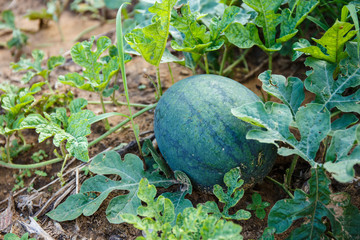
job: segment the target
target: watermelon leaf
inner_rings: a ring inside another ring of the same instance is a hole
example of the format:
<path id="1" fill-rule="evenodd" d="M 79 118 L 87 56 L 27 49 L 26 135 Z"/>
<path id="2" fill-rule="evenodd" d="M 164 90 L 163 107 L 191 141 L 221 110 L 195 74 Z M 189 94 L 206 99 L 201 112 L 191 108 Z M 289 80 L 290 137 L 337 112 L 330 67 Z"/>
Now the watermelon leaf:
<path id="1" fill-rule="evenodd" d="M 59 147 L 61 143 L 67 140 L 66 145 L 66 149 L 71 155 L 80 160 L 85 162 L 89 160 L 88 151 L 88 142 L 86 138 L 91 132 L 89 120 L 95 116 L 95 114 L 89 110 L 82 110 L 87 104 L 87 100 L 79 98 L 72 101 L 69 107 L 71 111 L 70 117 L 67 117 L 65 108 L 57 108 L 55 113 L 49 115 L 45 113 L 45 118 L 38 114 L 30 114 L 22 121 L 20 126 L 23 128 L 29 128 L 36 129 L 36 132 L 39 133 L 38 141 L 41 142 L 53 136 L 53 144 L 58 147 Z"/>
<path id="2" fill-rule="evenodd" d="M 271 74 L 271 70 L 268 70 L 259 75 L 258 79 L 259 78 L 263 83 L 262 87 L 265 91 L 281 100 L 285 104 L 289 107 L 294 117 L 296 113 L 301 104 L 305 100 L 304 87 L 303 82 L 299 78 L 293 77 L 289 77 L 287 80 L 284 76 L 280 75 Z"/>
<path id="3" fill-rule="evenodd" d="M 276 14 L 283 0 L 268 1 L 250 0 L 244 0 L 244 3 L 254 9 L 258 14 L 255 20 L 255 24 L 259 27 L 263 29 L 265 41 L 264 45 L 268 48 L 276 48 L 278 47 L 273 47 L 275 44 L 276 27 L 280 24 L 282 19 L 280 14 Z"/>
<path id="4" fill-rule="evenodd" d="M 224 192 L 223 188 L 218 184 L 214 186 L 213 191 L 215 195 L 219 200 L 221 202 L 225 204 L 222 213 L 219 209 L 216 203 L 211 201 L 205 202 L 204 206 L 207 210 L 207 211 L 212 213 L 219 218 L 221 217 L 225 219 L 248 220 L 251 216 L 250 212 L 243 210 L 239 210 L 233 215 L 229 215 L 229 209 L 235 206 L 240 200 L 244 194 L 244 189 L 241 188 L 244 182 L 241 178 L 240 180 L 241 175 L 240 168 L 232 169 L 224 175 L 224 182 L 227 188 L 227 192 Z"/>
<path id="5" fill-rule="evenodd" d="M 339 63 L 342 59 L 346 58 L 347 54 L 343 50 L 345 43 L 351 39 L 352 37 L 356 35 L 356 30 L 351 30 L 354 25 L 346 22 L 341 22 L 337 20 L 333 26 L 325 32 L 325 34 L 319 39 L 312 39 L 322 47 L 321 49 L 319 46 L 311 46 L 303 48 L 295 48 L 294 50 L 302 52 L 312 56 L 312 57 L 328 61 L 332 63 Z"/>
<path id="6" fill-rule="evenodd" d="M 165 51 L 169 33 L 171 11 L 176 4 L 176 0 L 164 0 L 161 2 L 156 2 L 153 6 L 149 8 L 149 12 L 156 14 L 152 19 L 152 24 L 142 28 L 137 28 L 133 30 L 125 35 L 125 39 L 130 46 L 139 53 L 143 56 L 146 61 L 155 66 L 159 66 Z"/>
<path id="7" fill-rule="evenodd" d="M 359 89 L 352 94 L 344 96 L 343 94 L 345 90 L 352 87 L 356 87 L 359 85 L 360 75 L 360 68 L 355 69 L 353 72 L 349 72 L 349 75 L 345 75 L 339 74 L 337 79 L 335 81 L 333 75 L 337 67 L 336 64 L 320 60 L 315 59 L 310 57 L 305 62 L 306 66 L 310 67 L 314 70 L 306 72 L 308 76 L 304 83 L 306 89 L 316 94 L 315 103 L 323 104 L 326 108 L 330 110 L 335 107 L 344 112 L 355 112 L 360 113 L 360 106 L 358 103 L 360 100 L 360 91 Z"/>
<path id="8" fill-rule="evenodd" d="M 297 34 L 298 30 L 296 29 L 306 18 L 315 8 L 319 3 L 319 1 L 317 0 L 310 0 L 306 1 L 296 1 L 296 5 L 291 6 L 291 10 L 287 8 L 284 9 L 281 13 L 282 21 L 280 27 L 280 36 L 276 41 L 277 43 L 281 43 L 285 42 L 289 40 Z M 296 7 L 296 12 L 295 17 L 292 16 L 293 12 Z"/>
<path id="9" fill-rule="evenodd" d="M 149 183 L 159 187 L 166 187 L 178 183 L 176 180 L 165 178 L 156 172 L 151 173 L 144 171 L 141 159 L 132 154 L 127 154 L 122 161 L 120 155 L 114 151 L 110 151 L 103 154 L 97 155 L 91 163 L 89 167 L 90 171 L 99 175 L 86 180 L 81 187 L 79 194 L 72 195 L 63 203 L 49 213 L 48 216 L 57 221 L 63 221 L 72 220 L 78 217 L 82 214 L 89 216 L 93 214 L 97 211 L 101 204 L 112 191 L 117 190 L 125 190 L 129 193 L 114 197 L 110 202 L 106 210 L 107 218 L 111 223 L 123 223 L 121 215 L 127 213 L 136 215 L 137 208 L 141 205 L 141 201 L 137 196 L 138 189 L 140 180 L 145 177 L 148 179 Z M 102 175 L 115 174 L 121 177 L 121 181 L 114 181 Z"/>
<path id="10" fill-rule="evenodd" d="M 189 194 L 190 196 L 192 193 L 192 187 L 191 182 L 187 175 L 184 173 L 180 171 L 175 171 L 175 177 L 181 184 L 181 190 L 173 193 L 166 192 L 161 195 L 171 200 L 174 206 L 175 216 L 175 218 L 181 213 L 183 212 L 185 208 L 192 207 L 193 207 L 193 205 L 191 201 L 187 199 L 185 199 L 185 196 Z M 172 223 L 174 226 L 176 218 Z"/>
<path id="11" fill-rule="evenodd" d="M 358 126 L 354 126 L 344 130 L 339 130 L 334 133 L 331 143 L 328 149 L 326 154 L 324 167 L 328 172 L 332 173 L 332 176 L 338 181 L 343 183 L 352 181 L 355 175 L 355 171 L 353 167 L 360 162 L 360 147 L 358 144 L 355 148 L 353 147 L 356 140 L 356 130 Z"/>
<path id="12" fill-rule="evenodd" d="M 254 139 L 264 143 L 270 143 L 275 144 L 278 148 L 278 154 L 284 156 L 288 156 L 293 154 L 297 154 L 305 160 L 312 166 L 316 166 L 315 156 L 319 148 L 320 142 L 327 136 L 331 129 L 330 124 L 330 112 L 320 104 L 309 104 L 305 107 L 301 107 L 297 112 L 295 116 L 296 124 L 301 136 L 300 142 L 294 136 L 289 129 L 293 120 L 290 108 L 286 105 L 272 102 L 267 102 L 264 104 L 261 102 L 255 102 L 253 103 L 245 104 L 238 108 L 232 109 L 232 114 L 244 121 L 254 124 L 261 127 L 266 128 L 266 130 L 257 129 L 249 131 L 246 136 L 247 139 Z M 276 141 L 280 141 L 289 144 L 292 148 L 285 147 L 280 147 Z"/>
<path id="13" fill-rule="evenodd" d="M 236 15 L 240 12 L 240 8 L 233 6 L 226 8 L 221 19 L 217 17 L 212 18 L 212 20 L 209 26 L 209 32 L 205 24 L 199 24 L 197 21 L 203 17 L 205 17 L 198 12 L 191 12 L 190 5 L 186 3 L 181 9 L 181 17 L 177 12 L 173 12 L 171 20 L 171 24 L 179 31 L 185 36 L 181 43 L 178 41 L 173 40 L 171 43 L 172 48 L 178 51 L 190 52 L 194 54 L 204 55 L 207 52 L 218 50 L 225 42 L 221 37 L 226 30 L 235 19 Z"/>
<path id="14" fill-rule="evenodd" d="M 241 226 L 231 222 L 220 219 L 221 216 L 212 214 L 213 212 L 208 208 L 200 204 L 196 208 L 188 207 L 182 210 L 178 215 L 175 222 L 172 222 L 175 216 L 174 204 L 167 198 L 162 195 L 155 200 L 156 193 L 156 189 L 154 185 L 150 185 L 148 179 L 141 179 L 137 194 L 139 199 L 146 203 L 146 206 L 139 206 L 136 213 L 143 218 L 141 218 L 132 213 L 125 213 L 121 214 L 122 219 L 126 222 L 143 231 L 147 239 L 232 239 L 242 239 L 240 233 L 242 229 Z M 216 206 L 216 202 L 212 202 Z M 234 172 L 238 173 L 238 170 Z"/>
<path id="15" fill-rule="evenodd" d="M 111 41 L 108 37 L 104 36 L 98 39 L 96 43 L 96 50 L 92 52 L 92 48 L 95 37 L 92 37 L 90 41 L 84 41 L 80 43 L 75 44 L 71 49 L 71 55 L 74 62 L 84 68 L 83 74 L 81 75 L 75 72 L 73 73 L 68 73 L 64 76 L 59 76 L 58 80 L 62 83 L 84 90 L 94 92 L 103 92 L 107 86 L 111 79 L 113 75 L 119 71 L 119 61 L 117 56 L 109 58 L 111 59 L 107 61 L 98 61 L 100 57 L 105 51 L 111 47 Z"/>
<path id="16" fill-rule="evenodd" d="M 295 237 L 298 239 L 320 239 L 326 237 L 325 232 L 327 228 L 324 219 L 328 219 L 327 223 L 331 225 L 332 233 L 339 239 L 350 239 L 360 237 L 359 232 L 357 227 L 360 222 L 360 214 L 358 209 L 351 204 L 349 198 L 344 194 L 336 196 L 332 195 L 329 189 L 330 181 L 322 168 L 311 168 L 311 177 L 308 182 L 309 184 L 309 194 L 299 189 L 295 190 L 294 199 L 289 199 L 281 200 L 276 203 L 271 210 L 268 217 L 268 226 L 276 228 L 276 233 L 281 233 L 287 230 L 295 220 L 305 218 L 306 222 L 291 232 L 290 238 Z M 343 214 L 337 214 L 340 210 Z"/>

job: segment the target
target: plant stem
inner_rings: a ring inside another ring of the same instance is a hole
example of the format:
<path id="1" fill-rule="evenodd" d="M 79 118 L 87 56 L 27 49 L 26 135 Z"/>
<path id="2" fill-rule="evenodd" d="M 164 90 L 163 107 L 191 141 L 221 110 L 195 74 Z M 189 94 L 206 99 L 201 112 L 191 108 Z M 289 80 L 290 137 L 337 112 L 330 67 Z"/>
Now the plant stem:
<path id="1" fill-rule="evenodd" d="M 174 83 L 174 79 L 172 71 L 170 64 L 171 63 L 167 63 L 168 67 L 172 82 L 173 85 Z"/>
<path id="2" fill-rule="evenodd" d="M 106 110 L 103 98 L 102 92 L 99 93 L 100 101 L 104 115 L 106 112 Z M 105 129 L 108 130 L 110 129 L 110 125 L 108 121 L 108 119 L 104 119 L 104 121 L 103 121 L 105 125 Z"/>
<path id="3" fill-rule="evenodd" d="M 207 55 L 206 52 L 203 56 L 205 65 L 205 68 L 206 74 L 209 74 L 209 67 L 208 62 Z"/>
<path id="4" fill-rule="evenodd" d="M 268 176 L 265 177 L 274 183 L 278 185 L 292 198 L 294 198 L 293 194 L 282 184 L 276 180 Z"/>
<path id="5" fill-rule="evenodd" d="M 59 162 L 63 160 L 63 158 L 57 158 L 43 162 L 34 164 L 25 164 L 27 165 L 20 164 L 6 163 L 2 161 L 0 161 L 0 166 L 7 167 L 5 168 L 18 169 L 30 169 L 43 167 L 45 166 Z"/>
<path id="6" fill-rule="evenodd" d="M 268 57 L 269 61 L 268 64 L 268 68 L 271 72 L 272 71 L 272 67 L 273 53 L 272 52 L 268 52 Z"/>
<path id="7" fill-rule="evenodd" d="M 230 65 L 224 70 L 224 75 L 226 75 L 230 73 L 234 67 L 240 63 L 241 61 L 245 60 L 245 58 L 247 54 L 250 50 L 251 49 L 246 49 L 238 59 Z"/>
<path id="8" fill-rule="evenodd" d="M 24 146 L 26 145 L 26 141 L 24 137 L 21 132 L 21 130 L 20 130 L 18 131 L 17 132 L 19 137 L 23 143 L 23 147 Z"/>
<path id="9" fill-rule="evenodd" d="M 47 85 L 52 95 L 53 93 L 54 95 L 54 90 L 52 88 L 48 79 L 49 79 L 49 75 L 48 77 L 49 74 L 47 73 L 44 78 L 45 82 Z"/>
<path id="10" fill-rule="evenodd" d="M 62 187 L 65 183 L 64 179 L 63 178 L 63 171 L 66 163 L 69 157 L 69 156 L 67 153 L 66 155 L 63 162 L 60 172 L 57 173 L 57 175 L 59 178 L 61 182 Z"/>
<path id="11" fill-rule="evenodd" d="M 64 42 L 64 35 L 59 21 L 56 21 L 56 24 L 58 28 L 59 33 L 61 38 L 61 42 Z"/>
<path id="12" fill-rule="evenodd" d="M 108 104 L 123 105 L 127 105 L 127 103 L 125 102 L 120 102 L 115 100 L 115 102 L 111 101 L 103 101 L 104 104 Z M 130 103 L 130 106 L 134 107 L 138 107 L 143 108 L 150 106 L 146 104 L 134 103 Z M 101 104 L 101 102 L 95 101 L 88 101 L 88 104 Z"/>
<path id="13" fill-rule="evenodd" d="M 156 68 L 157 87 L 159 95 L 158 97 L 159 99 L 162 95 L 162 89 L 160 75 L 160 69 L 158 65 Z"/>
<path id="14" fill-rule="evenodd" d="M 286 185 L 288 189 L 289 189 L 291 185 L 291 181 L 293 173 L 297 164 L 297 163 L 299 156 L 297 155 L 295 155 L 293 159 L 290 167 L 287 173 L 286 178 Z"/>
<path id="15" fill-rule="evenodd" d="M 8 164 L 9 163 L 11 164 L 12 163 L 11 159 L 10 150 L 10 139 L 11 135 L 5 137 L 6 139 L 6 152 Z"/>
<path id="16" fill-rule="evenodd" d="M 225 61 L 227 57 L 227 49 L 228 49 L 224 43 L 224 51 L 220 67 L 219 74 L 221 76 L 222 76 L 225 63 Z M 232 2 L 231 3 L 232 5 Z"/>
<path id="17" fill-rule="evenodd" d="M 130 121 L 130 119 L 126 119 L 120 123 L 112 128 L 108 131 L 99 137 L 88 144 L 88 147 L 90 147 L 96 144 L 111 134 L 116 131 L 120 128 L 122 127 Z M 132 114 L 132 118 L 139 116 L 144 113 L 151 109 L 156 107 L 157 103 L 154 104 L 149 106 L 141 110 L 133 115 Z"/>

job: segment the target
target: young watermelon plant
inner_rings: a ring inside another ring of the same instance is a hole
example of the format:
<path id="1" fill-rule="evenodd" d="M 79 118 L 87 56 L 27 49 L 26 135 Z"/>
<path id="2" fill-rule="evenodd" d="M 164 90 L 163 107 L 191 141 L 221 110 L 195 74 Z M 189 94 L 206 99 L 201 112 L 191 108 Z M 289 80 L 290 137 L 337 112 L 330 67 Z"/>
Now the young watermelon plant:
<path id="1" fill-rule="evenodd" d="M 52 56 L 46 61 L 47 67 L 45 68 L 42 67 L 42 63 L 45 53 L 41 50 L 35 50 L 31 53 L 34 60 L 35 61 L 31 61 L 31 59 L 22 58 L 16 63 L 11 63 L 11 67 L 15 72 L 22 71 L 26 70 L 27 72 L 23 75 L 22 79 L 23 83 L 27 83 L 36 76 L 41 76 L 44 80 L 52 94 L 55 94 L 50 84 L 49 79 L 50 74 L 56 67 L 61 65 L 65 63 L 65 58 L 61 56 Z"/>

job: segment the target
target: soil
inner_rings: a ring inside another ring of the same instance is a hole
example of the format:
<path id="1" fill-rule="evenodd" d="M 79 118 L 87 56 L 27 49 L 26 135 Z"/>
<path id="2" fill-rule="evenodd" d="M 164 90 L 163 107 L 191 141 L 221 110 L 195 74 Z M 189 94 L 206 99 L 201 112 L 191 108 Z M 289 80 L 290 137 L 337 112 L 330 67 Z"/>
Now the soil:
<path id="1" fill-rule="evenodd" d="M 51 85 L 60 93 L 71 91 L 75 97 L 83 97 L 90 101 L 98 101 L 98 95 L 56 83 L 56 77 L 67 72 L 81 71 L 81 68 L 72 62 L 69 51 L 79 33 L 92 26 L 99 24 L 98 20 L 66 10 L 59 19 L 65 38 L 62 42 L 55 22 L 50 22 L 47 28 L 39 29 L 38 22 L 26 20 L 22 17 L 28 9 L 39 10 L 45 6 L 44 1 L 34 0 L 22 0 L 16 1 L 0 0 L 0 11 L 9 7 L 15 12 L 17 25 L 29 35 L 29 42 L 20 55 L 5 48 L 0 49 L 0 83 L 7 81 L 20 86 L 22 73 L 13 73 L 9 67 L 10 63 L 16 61 L 21 54 L 30 56 L 32 49 L 40 49 L 45 51 L 47 57 L 60 54 L 66 57 L 66 63 L 53 72 L 50 79 Z M 26 224 L 30 223 L 29 216 L 34 216 L 40 208 L 62 188 L 59 182 L 46 186 L 54 180 L 61 167 L 61 162 L 38 169 L 47 173 L 47 177 L 36 176 L 24 177 L 24 188 L 12 191 L 15 184 L 15 176 L 21 171 L 0 167 L 0 214 L 8 207 L 8 202 L 13 203 L 11 220 L 13 224 L 1 234 L 1 239 L 7 231 L 21 235 L 26 232 Z M 118 193 L 112 193 L 95 214 L 88 217 L 82 216 L 73 221 L 58 223 L 45 216 L 46 212 L 51 210 L 51 206 L 37 216 L 40 227 L 54 239 L 133 239 L 141 235 L 140 231 L 127 224 L 110 224 L 106 219 L 105 210 L 110 199 Z M 153 87 L 147 76 L 155 79 L 156 69 L 140 57 L 134 56 L 133 60 L 126 65 L 130 97 L 131 101 L 136 103 L 149 104 L 156 102 Z M 257 79 L 258 74 L 267 69 L 266 57 L 261 50 L 254 48 L 246 56 L 251 74 L 244 72 L 244 68 L 241 64 L 233 70 L 229 77 L 240 82 L 260 96 L 263 96 L 260 90 L 261 82 Z M 265 180 L 248 190 L 237 209 L 244 209 L 251 201 L 251 196 L 255 191 L 261 194 L 263 201 L 269 202 L 272 206 L 280 199 L 288 197 L 279 187 L 269 180 Z M 49 140 L 38 144 L 36 132 L 32 130 L 25 130 L 23 134 L 31 148 L 14 159 L 14 163 L 21 164 L 33 163 L 31 156 L 42 148 L 48 155 L 47 160 L 55 157 L 53 152 L 55 148 Z M 114 148 L 123 143 L 133 142 L 135 137 L 129 124 L 120 130 L 112 134 L 99 143 L 90 148 L 90 158 L 110 147 Z M 274 73 L 304 78 L 306 70 L 301 59 L 294 63 L 287 57 L 276 55 L 274 59 Z M 267 225 L 267 218 L 261 220 L 253 216 L 250 220 L 238 222 L 243 226 L 242 233 L 245 239 L 258 239 Z M 140 128 L 142 138 L 149 136 L 153 130 L 153 111 L 149 111 L 135 119 Z M 282 182 L 286 169 L 291 165 L 291 158 L 278 157 L 274 167 L 269 176 Z M 293 176 L 295 188 L 304 188 L 309 172 L 309 165 L 300 161 Z M 332 187 L 339 191 L 347 191 L 352 197 L 352 202 L 355 206 L 360 207 L 360 186 L 333 183 Z M 114 41 L 115 23 L 107 23 L 83 36 L 80 40 L 85 40 L 92 36 L 106 35 Z M 191 70 L 176 64 L 171 64 L 175 82 L 193 74 Z M 194 205 L 211 200 L 216 200 L 214 196 L 195 191 L 189 198 Z M 168 67 L 163 64 L 160 68 L 164 91 L 172 85 Z M 92 134 L 88 137 L 89 142 L 106 132 L 103 123 L 99 122 L 92 126 Z M 128 110 L 126 106 L 116 106 L 110 104 L 106 106 L 108 112 L 119 112 L 127 114 Z M 103 113 L 100 105 L 92 104 L 87 107 L 97 114 Z M 112 116 L 109 121 L 113 127 L 125 118 Z M 3 31 L 0 34 L 0 42 L 4 42 L 12 35 Z M 81 161 L 72 161 L 66 168 L 71 169 L 81 164 Z M 73 172 L 64 177 L 67 182 L 75 178 Z M 313 98 L 312 94 L 307 93 L 305 102 L 310 102 Z M 278 235 L 278 239 L 286 239 L 288 232 Z M 138 154 L 136 147 L 128 151 Z M 0 145 L 4 145 L 4 139 L 0 138 Z M 126 102 L 125 97 L 121 96 L 120 101 Z M 135 112 L 140 109 L 134 107 L 131 111 Z M 202 69 L 197 69 L 198 73 L 202 73 Z M 109 13 L 114 17 L 114 11 Z M 87 177 L 81 176 L 82 181 Z M 267 207 L 267 214 L 271 207 Z M 42 97 L 39 93 L 36 98 Z M 124 92 L 120 87 L 119 92 Z M 145 89 L 139 87 L 145 85 Z M 241 54 L 234 51 L 234 54 Z"/>

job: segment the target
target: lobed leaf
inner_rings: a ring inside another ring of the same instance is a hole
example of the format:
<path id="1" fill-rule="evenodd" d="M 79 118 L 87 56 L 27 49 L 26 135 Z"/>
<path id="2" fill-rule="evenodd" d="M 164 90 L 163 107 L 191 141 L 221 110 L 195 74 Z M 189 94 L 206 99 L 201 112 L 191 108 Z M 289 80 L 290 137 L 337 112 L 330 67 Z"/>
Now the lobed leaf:
<path id="1" fill-rule="evenodd" d="M 259 75 L 259 78 L 263 83 L 262 87 L 265 91 L 281 100 L 285 104 L 289 107 L 293 116 L 295 116 L 296 113 L 301 104 L 305 100 L 304 86 L 303 82 L 298 78 L 294 77 L 289 77 L 287 80 L 284 76 L 280 75 L 271 74 L 271 70 L 268 70 Z"/>
<path id="2" fill-rule="evenodd" d="M 319 1 L 317 0 L 303 0 L 301 1 L 296 1 L 296 5 L 293 5 L 291 10 L 287 8 L 283 10 L 282 10 L 281 14 L 282 20 L 280 27 L 280 37 L 275 41 L 278 43 L 283 43 L 289 40 L 297 34 L 298 30 L 296 29 L 316 7 L 319 3 Z M 295 17 L 292 16 L 295 8 L 295 6 L 296 6 L 296 12 Z"/>
<path id="3" fill-rule="evenodd" d="M 330 223 L 333 234 L 339 239 L 351 239 L 359 237 L 359 232 L 356 226 L 360 221 L 360 214 L 358 209 L 350 204 L 349 198 L 338 197 L 338 202 L 334 201 L 329 190 L 330 181 L 322 168 L 311 168 L 311 177 L 309 180 L 309 193 L 306 193 L 299 189 L 295 190 L 294 199 L 289 199 L 281 200 L 276 203 L 271 210 L 268 217 L 268 226 L 276 229 L 276 233 L 281 233 L 287 230 L 295 220 L 304 218 L 305 222 L 299 227 L 294 229 L 291 233 L 290 238 L 303 239 L 321 239 L 326 237 L 327 224 Z M 327 223 L 323 219 L 330 219 Z M 339 215 L 339 211 L 343 213 Z"/>
<path id="4" fill-rule="evenodd" d="M 330 110 L 335 107 L 344 112 L 355 112 L 360 113 L 360 106 L 358 103 L 360 100 L 360 89 L 356 90 L 353 94 L 347 95 L 344 96 L 344 91 L 349 88 L 356 87 L 359 85 L 360 75 L 360 68 L 356 69 L 355 68 L 353 72 L 349 72 L 350 75 L 339 75 L 336 81 L 333 76 L 337 66 L 335 64 L 320 60 L 317 60 L 313 58 L 307 58 L 305 64 L 313 69 L 312 71 L 308 71 L 307 74 L 308 76 L 304 83 L 306 89 L 316 94 L 316 98 L 314 102 L 321 104 L 325 107 Z"/>
<path id="5" fill-rule="evenodd" d="M 281 23 L 282 19 L 280 14 L 276 14 L 283 0 L 268 1 L 262 0 L 244 0 L 243 2 L 255 10 L 258 14 L 255 20 L 255 24 L 263 29 L 264 36 L 265 40 L 265 44 L 264 45 L 268 48 L 278 48 L 275 43 L 276 27 Z"/>
<path id="6" fill-rule="evenodd" d="M 122 216 L 125 214 L 131 214 L 136 215 L 137 208 L 141 205 L 141 201 L 137 196 L 139 183 L 142 178 L 147 178 L 150 184 L 160 187 L 167 187 L 176 183 L 176 181 L 171 179 L 166 179 L 156 172 L 151 173 L 144 171 L 142 161 L 136 155 L 130 154 L 126 154 L 123 161 L 118 154 L 112 150 L 103 154 L 97 155 L 90 164 L 89 169 L 98 175 L 85 181 L 82 186 L 79 194 L 74 194 L 47 215 L 57 221 L 63 221 L 72 220 L 83 214 L 87 216 L 91 215 L 97 211 L 101 204 L 112 191 L 117 190 L 124 190 L 128 193 L 112 198 L 106 210 L 107 218 L 111 223 L 119 223 L 123 222 Z M 121 181 L 113 181 L 101 174 L 115 174 L 121 177 Z"/>
<path id="7" fill-rule="evenodd" d="M 339 63 L 342 59 L 346 58 L 347 54 L 343 52 L 343 48 L 346 42 L 350 40 L 352 37 L 356 35 L 356 30 L 351 30 L 354 25 L 346 22 L 341 22 L 337 20 L 333 26 L 325 32 L 325 34 L 319 39 L 312 39 L 317 43 L 323 47 L 325 51 L 320 48 L 321 47 L 315 46 L 311 46 L 303 48 L 295 48 L 294 50 L 302 52 L 312 56 L 312 57 L 328 61 L 334 63 Z"/>
<path id="8" fill-rule="evenodd" d="M 295 121 L 301 136 L 301 138 L 299 142 L 289 130 L 293 120 L 290 108 L 286 105 L 272 102 L 267 102 L 264 104 L 260 102 L 256 102 L 254 103 L 246 104 L 232 110 L 233 115 L 234 115 L 242 120 L 264 128 L 267 130 L 258 129 L 249 131 L 247 134 L 247 139 L 254 139 L 264 143 L 270 143 L 275 144 L 278 148 L 278 153 L 283 156 L 288 156 L 293 154 L 297 154 L 305 160 L 312 166 L 316 166 L 315 157 L 321 141 L 325 138 L 330 131 L 330 115 L 329 111 L 319 104 L 309 104 L 305 107 L 300 108 L 295 115 Z M 291 146 L 291 148 L 278 146 L 278 141 L 286 143 Z"/>
<path id="9" fill-rule="evenodd" d="M 71 51 L 71 55 L 74 62 L 81 66 L 85 68 L 82 75 L 75 73 L 69 73 L 64 76 L 59 76 L 58 80 L 62 83 L 84 90 L 94 92 L 100 92 L 104 91 L 106 87 L 109 83 L 113 75 L 119 71 L 118 56 L 112 57 L 110 55 L 107 61 L 102 60 L 98 61 L 100 57 L 105 51 L 111 47 L 111 41 L 108 37 L 104 36 L 98 39 L 96 43 L 96 50 L 92 51 L 93 43 L 95 39 L 93 36 L 90 41 L 85 41 L 77 44 L 72 47 Z M 113 50 L 109 53 L 111 53 L 115 50 Z"/>
<path id="10" fill-rule="evenodd" d="M 146 61 L 155 66 L 159 65 L 162 59 L 164 52 L 166 48 L 166 43 L 168 39 L 170 23 L 171 11 L 176 4 L 176 0 L 164 0 L 161 2 L 156 2 L 153 6 L 149 8 L 149 12 L 156 14 L 152 20 L 152 24 L 142 28 L 138 28 L 133 30 L 125 35 L 125 39 L 130 46 L 139 53 L 143 56 Z"/>
<path id="11" fill-rule="evenodd" d="M 354 149 L 354 144 L 356 140 L 356 130 L 358 126 L 354 126 L 344 130 L 337 130 L 334 134 L 330 145 L 326 153 L 324 168 L 329 172 L 333 174 L 331 175 L 338 181 L 343 183 L 352 181 L 355 175 L 355 171 L 353 167 L 360 162 L 360 147 L 358 144 Z"/>

